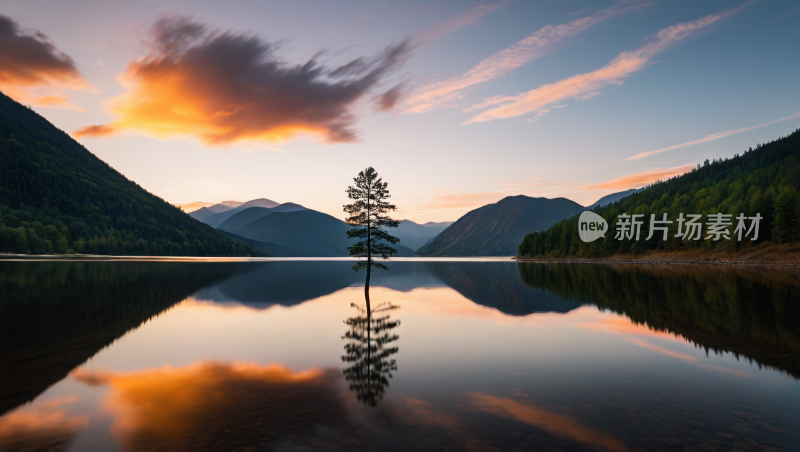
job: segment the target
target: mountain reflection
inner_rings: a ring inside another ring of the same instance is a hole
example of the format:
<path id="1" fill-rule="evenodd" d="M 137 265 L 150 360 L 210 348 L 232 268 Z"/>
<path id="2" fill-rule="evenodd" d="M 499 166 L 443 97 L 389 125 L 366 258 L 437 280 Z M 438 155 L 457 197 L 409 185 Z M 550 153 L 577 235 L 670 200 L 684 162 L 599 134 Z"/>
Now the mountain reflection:
<path id="1" fill-rule="evenodd" d="M 355 392 L 357 399 L 370 406 L 376 406 L 378 401 L 382 399 L 393 372 L 397 370 L 396 360 L 390 357 L 400 350 L 394 343 L 400 338 L 397 334 L 390 332 L 400 325 L 400 320 L 392 320 L 388 313 L 400 307 L 387 301 L 370 310 L 369 303 L 366 309 L 353 303 L 350 305 L 358 311 L 358 316 L 348 318 L 343 322 L 351 328 L 341 338 L 347 341 L 344 348 L 346 353 L 341 360 L 350 366 L 342 371 L 349 384 L 350 390 Z"/>
<path id="2" fill-rule="evenodd" d="M 73 369 L 128 332 L 204 287 L 225 279 L 245 269 L 242 263 L 130 262 L 0 262 L 0 371 L 0 415 L 35 398 L 50 386 L 64 378 Z"/>
<path id="3" fill-rule="evenodd" d="M 588 303 L 628 316 L 635 324 L 644 324 L 653 329 L 679 335 L 709 351 L 733 353 L 736 357 L 743 356 L 759 365 L 768 365 L 800 379 L 800 269 L 796 267 L 753 267 L 718 265 L 681 265 L 649 264 L 625 265 L 603 264 L 547 264 L 519 263 L 518 269 L 521 279 L 526 284 L 581 303 Z"/>
<path id="4" fill-rule="evenodd" d="M 392 271 L 373 274 L 371 281 L 372 286 L 389 288 L 396 291 L 406 292 L 423 287 L 450 287 L 474 303 L 496 309 L 501 312 L 513 315 L 526 315 L 539 312 L 568 312 L 580 305 L 545 290 L 530 287 L 521 281 L 514 262 L 406 262 L 398 261 L 392 263 Z M 240 304 L 256 309 L 264 309 L 274 305 L 292 306 L 333 293 L 349 286 L 363 284 L 363 276 L 352 271 L 350 261 L 283 261 L 262 263 L 252 266 L 250 271 L 241 273 L 195 294 L 197 300 L 214 302 L 221 305 Z"/>

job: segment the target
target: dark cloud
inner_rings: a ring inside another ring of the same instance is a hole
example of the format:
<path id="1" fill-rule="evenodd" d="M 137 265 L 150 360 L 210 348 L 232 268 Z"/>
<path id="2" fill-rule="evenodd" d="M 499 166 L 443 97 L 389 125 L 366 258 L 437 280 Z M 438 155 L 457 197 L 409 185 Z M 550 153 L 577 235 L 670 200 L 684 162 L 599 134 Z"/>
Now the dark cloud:
<path id="1" fill-rule="evenodd" d="M 404 87 L 405 83 L 401 83 L 382 94 L 378 97 L 377 102 L 377 109 L 380 111 L 385 111 L 392 110 L 395 106 L 400 98 L 404 93 Z"/>
<path id="2" fill-rule="evenodd" d="M 359 100 L 372 91 L 407 58 L 409 50 L 408 41 L 388 47 L 377 55 L 358 58 L 338 67 L 330 68 L 319 61 L 320 54 L 303 64 L 295 65 L 286 63 L 276 55 L 276 45 L 253 35 L 218 31 L 185 16 L 168 16 L 155 21 L 146 40 L 151 49 L 149 54 L 129 65 L 124 78 L 131 87 L 130 91 L 112 100 L 111 109 L 118 119 L 100 128 L 91 125 L 76 132 L 76 136 L 95 135 L 100 131 L 132 129 L 163 138 L 179 135 L 196 136 L 208 144 L 224 144 L 244 139 L 283 141 L 300 134 L 308 134 L 329 142 L 348 142 L 356 139 L 354 107 Z"/>
<path id="3" fill-rule="evenodd" d="M 23 30 L 13 19 L 0 14 L 0 84 L 5 85 L 71 85 L 75 86 L 85 84 L 73 60 L 67 55 L 57 49 L 43 33 L 33 30 Z"/>

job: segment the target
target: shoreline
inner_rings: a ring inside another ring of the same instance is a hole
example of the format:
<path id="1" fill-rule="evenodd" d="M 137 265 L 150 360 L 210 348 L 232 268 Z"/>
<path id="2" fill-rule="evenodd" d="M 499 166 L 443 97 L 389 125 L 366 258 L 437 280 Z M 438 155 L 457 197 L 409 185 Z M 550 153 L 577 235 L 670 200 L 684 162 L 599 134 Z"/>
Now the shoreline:
<path id="1" fill-rule="evenodd" d="M 749 247 L 733 252 L 697 249 L 688 251 L 652 252 L 639 256 L 617 254 L 609 257 L 599 258 L 541 258 L 519 257 L 514 258 L 519 262 L 556 263 L 608 263 L 631 264 L 681 264 L 686 265 L 693 264 L 763 266 L 800 266 L 800 243 L 794 243 L 779 245 L 766 243 L 756 246 Z"/>

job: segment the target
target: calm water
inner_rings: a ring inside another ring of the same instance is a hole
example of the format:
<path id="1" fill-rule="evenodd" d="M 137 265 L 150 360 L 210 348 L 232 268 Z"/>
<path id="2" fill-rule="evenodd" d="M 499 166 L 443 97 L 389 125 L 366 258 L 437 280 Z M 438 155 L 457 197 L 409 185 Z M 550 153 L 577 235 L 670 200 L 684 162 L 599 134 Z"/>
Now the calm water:
<path id="1" fill-rule="evenodd" d="M 396 261 L 373 277 L 368 312 L 363 291 L 363 273 L 350 271 L 351 261 L 261 261 L 255 262 L 0 262 L 0 451 L 201 451 L 322 450 L 613 451 L 799 451 L 800 439 L 800 269 L 714 266 L 523 264 L 507 261 Z"/>

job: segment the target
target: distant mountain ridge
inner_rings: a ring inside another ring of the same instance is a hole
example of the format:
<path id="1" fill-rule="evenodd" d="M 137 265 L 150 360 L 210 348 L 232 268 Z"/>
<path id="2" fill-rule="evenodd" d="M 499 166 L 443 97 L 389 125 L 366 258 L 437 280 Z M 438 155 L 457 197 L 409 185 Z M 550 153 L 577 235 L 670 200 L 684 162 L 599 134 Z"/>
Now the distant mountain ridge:
<path id="1" fill-rule="evenodd" d="M 274 256 L 344 257 L 349 255 L 347 248 L 357 241 L 347 238 L 347 231 L 352 227 L 345 222 L 330 215 L 315 211 L 291 202 L 281 204 L 262 198 L 242 203 L 237 207 L 206 216 L 201 209 L 193 213 L 198 220 L 221 230 L 259 243 Z M 402 244 L 393 245 L 399 252 L 399 256 L 413 256 L 414 250 Z M 436 232 L 435 228 L 430 231 Z"/>
<path id="2" fill-rule="evenodd" d="M 601 207 L 618 201 L 640 191 L 640 189 L 630 189 L 625 191 L 614 193 L 607 195 L 601 198 L 596 202 L 586 207 L 586 210 L 590 210 L 597 206 Z"/>
<path id="3" fill-rule="evenodd" d="M 216 228 L 226 220 L 237 213 L 250 207 L 257 207 L 272 208 L 280 205 L 277 202 L 263 198 L 259 198 L 242 203 L 230 209 L 228 205 L 218 204 L 209 208 L 204 208 L 192 213 L 189 215 L 211 226 Z"/>
<path id="4" fill-rule="evenodd" d="M 284 203 L 272 208 L 256 207 L 249 207 L 236 213 L 224 221 L 218 228 L 232 233 L 238 234 L 238 230 L 257 220 L 262 217 L 273 213 L 282 212 L 290 212 L 308 209 L 300 205 L 292 203 Z"/>
<path id="5" fill-rule="evenodd" d="M 421 256 L 515 256 L 519 243 L 528 233 L 548 228 L 560 221 L 583 211 L 584 207 L 566 198 L 534 198 L 521 195 L 507 197 L 495 203 L 484 206 L 467 213 L 439 234 L 433 241 L 417 250 Z"/>
<path id="6" fill-rule="evenodd" d="M 423 224 L 419 224 L 409 220 L 402 220 L 398 228 L 390 230 L 390 234 L 400 239 L 400 244 L 412 249 L 416 249 L 424 245 L 431 240 L 454 222 L 430 222 Z"/>

